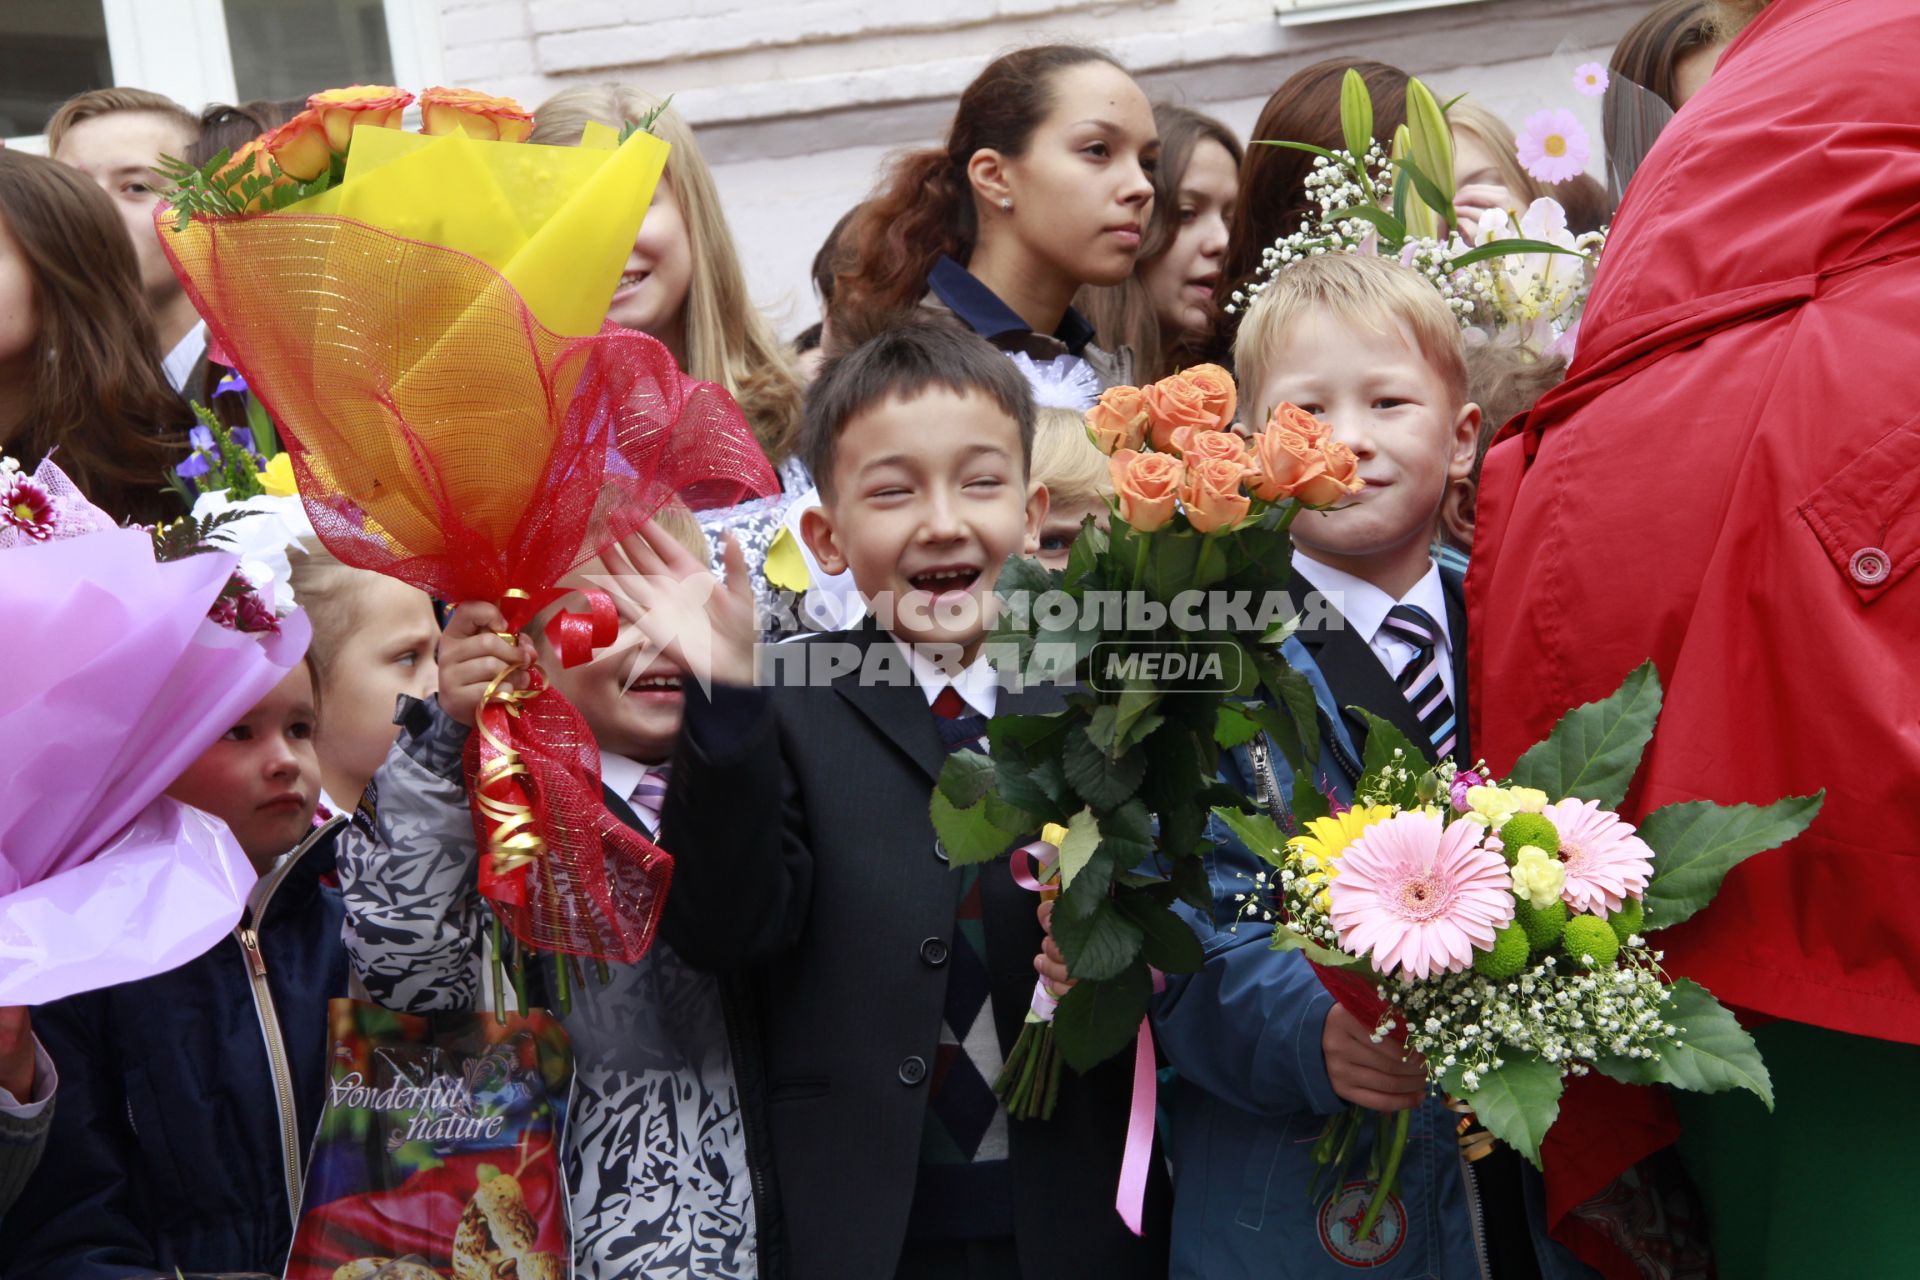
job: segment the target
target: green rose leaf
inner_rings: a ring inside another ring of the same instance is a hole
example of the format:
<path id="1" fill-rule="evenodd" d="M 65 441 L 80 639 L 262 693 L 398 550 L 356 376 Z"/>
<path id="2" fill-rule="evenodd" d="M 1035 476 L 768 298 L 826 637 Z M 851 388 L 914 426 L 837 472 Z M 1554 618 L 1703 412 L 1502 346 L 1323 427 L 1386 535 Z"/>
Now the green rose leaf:
<path id="1" fill-rule="evenodd" d="M 1154 850 L 1153 816 L 1139 799 L 1133 799 L 1100 818 L 1099 827 L 1102 837 L 1116 846 L 1120 856 L 1127 860 L 1124 869 L 1132 869 L 1152 857 Z"/>
<path id="2" fill-rule="evenodd" d="M 950 753 L 944 762 L 938 781 L 939 792 L 957 808 L 964 809 L 975 805 L 993 789 L 995 769 L 992 759 L 976 750 Z"/>
<path id="3" fill-rule="evenodd" d="M 1110 544 L 1109 534 L 1095 523 L 1093 515 L 1089 514 L 1084 520 L 1070 550 L 1063 576 L 1063 586 L 1070 588 L 1078 586 L 1098 567 Z"/>
<path id="4" fill-rule="evenodd" d="M 992 755 L 1004 754 L 1011 743 L 1025 750 L 1036 750 L 1048 743 L 1056 744 L 1070 728 L 1063 718 L 1050 714 L 995 716 L 988 721 L 988 734 Z"/>
<path id="5" fill-rule="evenodd" d="M 1082 981 L 1062 998 L 1053 1023 L 1055 1043 L 1065 1061 L 1078 1072 L 1085 1072 L 1124 1051 L 1134 1042 L 1141 1022 L 1148 1013 L 1152 996 L 1152 981 L 1145 961 L 1138 961 L 1123 968 L 1109 981 L 1092 982 Z"/>
<path id="6" fill-rule="evenodd" d="M 1745 804 L 1725 806 L 1706 801 L 1675 803 L 1652 812 L 1639 826 L 1638 835 L 1656 851 L 1653 877 L 1644 897 L 1647 920 L 1643 932 L 1668 927 L 1690 918 L 1713 899 L 1729 871 L 1749 857 L 1792 840 L 1805 831 L 1823 806 L 1824 790 L 1811 796 L 1789 797 L 1763 807 Z"/>
<path id="7" fill-rule="evenodd" d="M 1059 848 L 1060 885 L 1064 888 L 1071 885 L 1079 873 L 1091 860 L 1101 838 L 1096 818 L 1092 810 L 1083 808 L 1074 814 L 1067 825 L 1067 834 Z"/>
<path id="8" fill-rule="evenodd" d="M 1078 980 L 1100 982 L 1115 977 L 1128 967 L 1138 955 L 1144 942 L 1144 935 L 1139 926 L 1122 914 L 1110 898 L 1100 896 L 1082 914 L 1072 910 L 1067 897 L 1063 896 L 1052 917 L 1053 935 L 1067 963 L 1069 973 Z"/>
<path id="9" fill-rule="evenodd" d="M 994 793 L 1007 804 L 1031 814 L 1043 824 L 1047 822 L 1064 822 L 1077 805 L 1058 770 L 1058 762 L 1047 758 L 1038 764 L 1029 764 L 1016 757 L 994 756 Z"/>
<path id="10" fill-rule="evenodd" d="M 1199 970 L 1205 958 L 1201 943 L 1187 922 L 1143 893 L 1133 891 L 1118 898 L 1117 903 L 1122 913 L 1140 928 L 1144 936 L 1142 954 L 1149 964 L 1165 973 L 1193 973 Z"/>
<path id="11" fill-rule="evenodd" d="M 1484 1073 L 1478 1089 L 1463 1095 L 1487 1130 L 1527 1158 L 1537 1169 L 1541 1165 L 1540 1146 L 1548 1129 L 1557 1118 L 1563 1083 L 1560 1067 L 1537 1058 L 1516 1056 L 1506 1059 L 1501 1067 Z"/>
<path id="12" fill-rule="evenodd" d="M 1292 815 L 1297 828 L 1304 830 L 1307 823 L 1315 819 L 1332 815 L 1329 798 L 1318 787 L 1309 771 L 1301 770 L 1295 774 L 1292 801 Z"/>
<path id="13" fill-rule="evenodd" d="M 1260 726 L 1238 707 L 1230 703 L 1222 703 L 1218 709 L 1214 734 L 1216 743 L 1224 748 L 1233 748 L 1251 741 L 1260 731 Z"/>
<path id="14" fill-rule="evenodd" d="M 1570 711 L 1560 719 L 1547 739 L 1529 749 L 1516 761 L 1508 785 L 1532 787 L 1545 792 L 1551 801 L 1570 797 L 1597 801 L 1603 808 L 1616 809 L 1623 799 L 1656 724 L 1662 701 L 1661 685 L 1654 664 L 1646 662 L 1632 672 L 1613 695 Z"/>
<path id="15" fill-rule="evenodd" d="M 1360 707 L 1350 707 L 1367 723 L 1367 734 L 1363 759 L 1364 771 L 1371 776 L 1392 767 L 1404 768 L 1416 776 L 1433 765 L 1426 753 L 1393 724 Z"/>
<path id="16" fill-rule="evenodd" d="M 1269 729 L 1270 736 L 1296 771 L 1305 768 L 1319 756 L 1319 710 L 1312 683 L 1304 674 L 1278 661 L 1263 664 L 1263 682 L 1278 705 L 1285 708 L 1291 731 Z"/>
<path id="17" fill-rule="evenodd" d="M 1248 813 L 1228 806 L 1217 806 L 1211 811 L 1251 852 L 1276 868 L 1282 866 L 1286 859 L 1285 845 L 1289 837 L 1268 815 Z"/>
<path id="18" fill-rule="evenodd" d="M 1062 759 L 1065 776 L 1075 793 L 1087 804 L 1099 810 L 1114 809 L 1130 798 L 1139 787 L 1145 772 L 1145 760 L 1140 751 L 1131 749 L 1118 759 L 1110 759 L 1083 729 L 1068 735 Z"/>
<path id="19" fill-rule="evenodd" d="M 1212 887 L 1206 861 L 1196 857 L 1174 859 L 1170 878 L 1179 900 L 1200 913 L 1210 913 L 1212 909 Z"/>
<path id="20" fill-rule="evenodd" d="M 935 791 L 930 808 L 935 832 L 953 867 L 989 862 L 1004 852 L 1023 833 L 1007 831 L 993 821 L 985 802 L 959 809 L 941 792 Z"/>
<path id="21" fill-rule="evenodd" d="M 1116 704 L 1116 738 L 1122 746 L 1130 746 L 1147 738 L 1164 722 L 1164 717 L 1156 710 L 1163 696 L 1153 682 L 1129 680 L 1124 686 Z"/>
<path id="22" fill-rule="evenodd" d="M 1170 602 L 1179 592 L 1187 590 L 1203 590 L 1210 584 L 1201 582 L 1197 576 L 1203 537 L 1192 532 L 1176 532 L 1170 529 L 1157 533 L 1148 539 L 1149 553 L 1144 585 L 1149 598 L 1165 603 Z"/>
<path id="23" fill-rule="evenodd" d="M 1094 708 L 1086 726 L 1086 733 L 1096 746 L 1111 757 L 1116 740 L 1118 711 L 1114 704 L 1102 704 Z"/>
<path id="24" fill-rule="evenodd" d="M 1372 790 L 1375 783 L 1382 788 L 1387 802 L 1404 809 L 1420 806 L 1419 779 L 1433 767 L 1426 754 L 1391 723 L 1358 706 L 1348 708 L 1363 719 L 1367 726 L 1363 757 L 1364 776 L 1358 790 Z"/>
<path id="25" fill-rule="evenodd" d="M 1774 1096 L 1769 1073 L 1751 1036 L 1739 1023 L 1737 1018 L 1700 985 L 1684 977 L 1671 984 L 1665 1016 L 1677 1029 L 1679 1043 L 1664 1046 L 1657 1060 L 1609 1058 L 1595 1064 L 1606 1076 L 1635 1085 L 1665 1084 L 1691 1091 L 1709 1093 L 1742 1088 L 1757 1095 L 1771 1111 Z"/>
<path id="26" fill-rule="evenodd" d="M 1061 588 L 1060 572 L 1047 569 L 1036 560 L 1016 554 L 1008 557 L 996 581 L 995 592 L 1004 600 L 1023 592 L 1033 597 Z"/>

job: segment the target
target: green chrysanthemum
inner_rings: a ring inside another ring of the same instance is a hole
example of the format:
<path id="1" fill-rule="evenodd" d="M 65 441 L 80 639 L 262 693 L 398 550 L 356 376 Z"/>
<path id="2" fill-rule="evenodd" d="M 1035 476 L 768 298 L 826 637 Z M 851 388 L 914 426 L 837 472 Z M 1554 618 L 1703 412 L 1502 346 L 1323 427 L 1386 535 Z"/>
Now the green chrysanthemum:
<path id="1" fill-rule="evenodd" d="M 1568 913 L 1564 902 L 1558 901 L 1543 909 L 1537 909 L 1524 900 L 1517 900 L 1515 922 L 1524 930 L 1533 952 L 1540 953 L 1551 949 L 1559 940 L 1568 921 Z"/>
<path id="2" fill-rule="evenodd" d="M 1612 913 L 1608 917 L 1608 922 L 1620 943 L 1624 944 L 1631 936 L 1644 930 L 1645 916 L 1643 903 L 1639 900 L 1628 898 L 1620 910 Z"/>
<path id="3" fill-rule="evenodd" d="M 1618 954 L 1619 940 L 1607 921 L 1595 916 L 1582 914 L 1566 922 L 1560 945 L 1567 958 L 1577 965 L 1597 969 L 1607 968 L 1613 964 Z"/>
<path id="4" fill-rule="evenodd" d="M 1484 976 L 1497 980 L 1515 976 L 1525 968 L 1530 954 L 1529 938 L 1525 929 L 1517 924 L 1511 924 L 1497 931 L 1493 950 L 1476 952 L 1473 964 L 1474 970 Z"/>
<path id="5" fill-rule="evenodd" d="M 1499 834 L 1507 860 L 1511 864 L 1515 861 L 1519 848 L 1530 845 L 1539 848 L 1550 856 L 1557 856 L 1560 850 L 1560 838 L 1552 822 L 1540 814 L 1521 813 L 1512 817 L 1501 827 Z"/>

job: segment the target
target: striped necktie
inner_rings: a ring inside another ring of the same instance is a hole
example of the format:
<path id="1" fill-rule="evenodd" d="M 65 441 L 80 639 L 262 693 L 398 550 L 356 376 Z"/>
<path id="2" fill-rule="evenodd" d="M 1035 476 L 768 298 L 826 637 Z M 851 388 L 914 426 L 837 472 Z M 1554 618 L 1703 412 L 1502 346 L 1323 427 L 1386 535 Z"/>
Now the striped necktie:
<path id="1" fill-rule="evenodd" d="M 1396 684 L 1428 738 L 1439 759 L 1447 758 L 1454 750 L 1456 739 L 1456 714 L 1454 705 L 1447 693 L 1442 673 L 1445 659 L 1439 644 L 1443 633 L 1433 616 L 1416 606 L 1399 603 L 1389 610 L 1382 629 L 1415 648 L 1416 652 L 1396 676 Z"/>
<path id="2" fill-rule="evenodd" d="M 628 800 L 630 806 L 644 821 L 650 834 L 658 834 L 661 810 L 667 794 L 670 778 L 671 764 L 663 764 L 648 769 Z"/>

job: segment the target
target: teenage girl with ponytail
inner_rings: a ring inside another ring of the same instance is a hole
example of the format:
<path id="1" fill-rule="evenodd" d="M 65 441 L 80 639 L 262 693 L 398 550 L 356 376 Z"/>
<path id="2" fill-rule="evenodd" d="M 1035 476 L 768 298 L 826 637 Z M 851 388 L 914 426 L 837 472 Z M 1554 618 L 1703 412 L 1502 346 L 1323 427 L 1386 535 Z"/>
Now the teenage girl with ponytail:
<path id="1" fill-rule="evenodd" d="M 845 349 L 884 328 L 889 319 L 917 307 L 949 315 L 1019 360 L 1036 384 L 1067 384 L 1089 403 L 1099 389 L 1131 380 L 1130 354 L 1098 349 L 1092 326 L 1069 305 L 1082 285 L 1114 285 L 1130 277 L 1153 202 L 1152 174 L 1159 146 L 1151 105 L 1130 76 L 1106 55 L 1077 45 L 1043 45 L 1009 53 L 991 62 L 963 93 L 944 146 L 907 154 L 896 161 L 873 196 L 857 211 L 842 243 L 853 246 L 836 273 L 831 326 L 836 346 Z"/>

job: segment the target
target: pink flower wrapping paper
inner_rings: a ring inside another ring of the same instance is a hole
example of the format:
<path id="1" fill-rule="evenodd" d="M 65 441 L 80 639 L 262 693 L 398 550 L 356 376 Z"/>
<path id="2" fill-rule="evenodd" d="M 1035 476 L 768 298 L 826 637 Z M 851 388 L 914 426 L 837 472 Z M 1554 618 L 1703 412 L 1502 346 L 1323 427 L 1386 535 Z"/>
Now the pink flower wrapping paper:
<path id="1" fill-rule="evenodd" d="M 310 631 L 302 613 L 283 619 L 279 635 L 245 635 L 220 627 L 206 615 L 237 563 L 226 553 L 156 564 L 146 530 L 119 529 L 0 552 L 0 808 L 0 1004 L 34 1004 L 164 971 L 207 949 L 236 923 L 256 874 L 222 822 L 163 798 L 165 788 L 288 672 L 305 651 Z"/>

